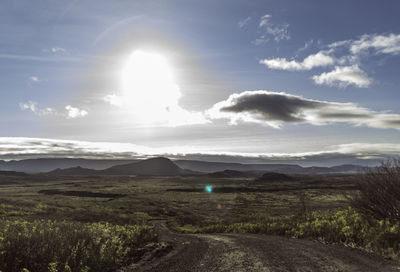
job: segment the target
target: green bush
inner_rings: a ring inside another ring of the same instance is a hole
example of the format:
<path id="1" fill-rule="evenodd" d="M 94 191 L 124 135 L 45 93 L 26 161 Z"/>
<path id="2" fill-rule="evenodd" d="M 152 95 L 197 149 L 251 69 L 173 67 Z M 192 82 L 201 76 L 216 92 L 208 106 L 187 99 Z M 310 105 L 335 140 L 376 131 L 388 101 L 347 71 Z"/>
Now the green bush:
<path id="1" fill-rule="evenodd" d="M 95 271 L 114 271 L 118 268 L 131 262 L 140 256 L 143 247 L 150 243 L 158 240 L 157 234 L 153 228 L 146 226 L 127 225 L 123 226 L 106 223 L 83 223 L 62 221 L 38 220 L 32 222 L 22 221 L 12 221 L 0 221 L 0 271 L 7 272 L 21 271 L 25 269 L 31 272 L 42 271 L 74 272 Z"/>
<path id="2" fill-rule="evenodd" d="M 299 238 L 308 237 L 316 238 L 323 241 L 333 243 L 342 243 L 347 245 L 364 249 L 368 251 L 379 253 L 383 255 L 399 259 L 400 255 L 400 222 L 393 223 L 389 219 L 373 220 L 360 213 L 353 208 L 349 207 L 348 209 L 334 213 L 315 213 L 310 216 L 306 222 L 297 223 L 291 234 Z"/>

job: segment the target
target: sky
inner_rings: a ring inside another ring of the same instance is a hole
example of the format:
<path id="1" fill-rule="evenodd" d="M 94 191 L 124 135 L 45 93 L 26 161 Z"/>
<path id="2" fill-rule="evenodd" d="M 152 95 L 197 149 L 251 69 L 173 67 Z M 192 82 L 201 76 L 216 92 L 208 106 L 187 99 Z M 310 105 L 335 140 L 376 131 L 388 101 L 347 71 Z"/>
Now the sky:
<path id="1" fill-rule="evenodd" d="M 307 0 L 296 1 L 240 0 L 201 1 L 165 0 L 133 1 L 68 0 L 13 0 L 2 3 L 0 10 L 0 160 L 46 157 L 128 158 L 163 155 L 174 158 L 240 162 L 293 163 L 304 165 L 332 165 L 346 163 L 370 165 L 400 154 L 400 20 L 398 14 L 400 2 L 395 0 L 333 1 Z"/>

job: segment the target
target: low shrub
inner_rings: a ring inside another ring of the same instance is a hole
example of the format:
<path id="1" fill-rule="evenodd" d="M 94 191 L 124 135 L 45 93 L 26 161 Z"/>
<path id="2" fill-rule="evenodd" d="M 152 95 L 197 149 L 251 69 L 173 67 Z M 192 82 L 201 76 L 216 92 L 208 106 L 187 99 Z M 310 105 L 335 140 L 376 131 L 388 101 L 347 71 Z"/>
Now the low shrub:
<path id="1" fill-rule="evenodd" d="M 4 220 L 0 222 L 0 271 L 7 272 L 25 271 L 36 272 L 46 271 L 59 272 L 77 271 L 81 272 L 92 271 L 113 271 L 122 266 L 131 263 L 143 253 L 143 247 L 158 240 L 158 236 L 153 227 L 132 225 L 114 225 L 107 223 L 84 223 L 63 221 L 41 220 L 36 220 L 32 222 Z"/>

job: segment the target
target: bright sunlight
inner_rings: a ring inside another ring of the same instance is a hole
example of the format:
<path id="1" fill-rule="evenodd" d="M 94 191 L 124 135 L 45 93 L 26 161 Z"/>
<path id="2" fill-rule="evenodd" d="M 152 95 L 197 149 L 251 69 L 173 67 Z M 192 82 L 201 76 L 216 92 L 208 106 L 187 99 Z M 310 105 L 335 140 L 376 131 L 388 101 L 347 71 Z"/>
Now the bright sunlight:
<path id="1" fill-rule="evenodd" d="M 130 112 L 134 115 L 137 120 L 146 125 L 166 123 L 173 126 L 182 124 L 193 123 L 204 123 L 206 122 L 201 114 L 189 112 L 181 108 L 178 104 L 179 99 L 181 95 L 178 84 L 176 82 L 173 74 L 173 70 L 164 56 L 153 52 L 149 52 L 141 50 L 135 50 L 129 57 L 122 71 L 122 89 L 123 91 L 122 104 L 128 107 Z"/>
<path id="2" fill-rule="evenodd" d="M 136 50 L 130 55 L 122 72 L 122 84 L 124 95 L 129 101 L 129 103 L 136 107 L 164 111 L 176 105 L 178 100 L 181 96 L 178 85 L 175 82 L 172 71 L 165 57 L 159 54 Z"/>

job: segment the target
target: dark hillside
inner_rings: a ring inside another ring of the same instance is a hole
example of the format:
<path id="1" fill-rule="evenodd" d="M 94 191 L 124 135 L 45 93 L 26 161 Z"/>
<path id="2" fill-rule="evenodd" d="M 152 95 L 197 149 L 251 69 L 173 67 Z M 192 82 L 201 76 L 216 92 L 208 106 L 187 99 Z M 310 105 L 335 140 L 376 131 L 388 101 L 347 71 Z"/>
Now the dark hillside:
<path id="1" fill-rule="evenodd" d="M 158 158 L 153 158 L 145 160 L 138 162 L 127 164 L 114 166 L 104 170 L 100 172 L 103 174 L 134 175 L 157 176 L 175 176 L 180 175 L 185 173 L 185 171 L 167 158 L 161 157 L 156 157 Z"/>

